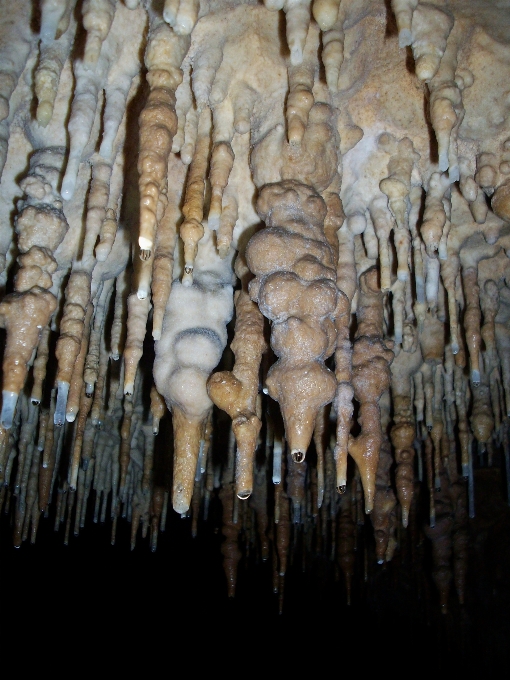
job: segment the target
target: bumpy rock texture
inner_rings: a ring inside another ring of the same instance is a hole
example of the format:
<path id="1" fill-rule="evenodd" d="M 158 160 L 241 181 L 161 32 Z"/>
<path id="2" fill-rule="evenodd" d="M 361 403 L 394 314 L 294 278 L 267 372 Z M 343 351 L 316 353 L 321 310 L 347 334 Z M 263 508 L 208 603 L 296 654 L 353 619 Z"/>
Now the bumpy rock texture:
<path id="1" fill-rule="evenodd" d="M 14 544 L 36 534 L 41 512 L 56 504 L 55 522 L 78 533 L 92 504 L 95 522 L 111 514 L 113 541 L 119 514 L 132 520 L 132 547 L 140 527 L 154 550 L 170 506 L 183 516 L 193 515 L 193 534 L 215 498 L 223 502 L 223 551 L 230 595 L 234 593 L 241 538 L 274 562 L 274 587 L 283 603 L 283 582 L 295 541 L 306 553 L 326 551 L 343 572 L 350 599 L 357 525 L 373 510 L 377 562 L 391 561 L 403 531 L 424 520 L 433 546 L 434 577 L 445 609 L 452 577 L 462 601 L 466 576 L 466 523 L 474 514 L 474 468 L 505 461 L 509 471 L 510 345 L 510 2 L 383 0 L 214 0 L 57 0 L 0 2 L 0 324 L 4 329 L 0 434 L 0 502 L 13 512 Z M 429 516 L 422 521 L 416 508 L 421 486 L 428 497 Z"/>

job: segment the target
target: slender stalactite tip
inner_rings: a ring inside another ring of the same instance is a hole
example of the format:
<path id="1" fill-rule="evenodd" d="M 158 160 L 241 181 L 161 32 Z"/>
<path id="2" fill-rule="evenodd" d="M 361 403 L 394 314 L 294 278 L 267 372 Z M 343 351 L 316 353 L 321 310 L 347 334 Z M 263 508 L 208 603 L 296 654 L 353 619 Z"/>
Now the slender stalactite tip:
<path id="1" fill-rule="evenodd" d="M 185 287 L 190 287 L 193 285 L 194 273 L 194 268 L 193 266 L 188 264 L 184 268 L 184 272 L 182 278 L 182 285 Z"/>
<path id="2" fill-rule="evenodd" d="M 18 398 L 18 393 L 3 390 L 2 395 L 2 409 L 0 417 L 0 424 L 4 429 L 9 430 L 12 426 Z"/>
<path id="3" fill-rule="evenodd" d="M 56 406 L 54 414 L 54 423 L 57 427 L 61 427 L 64 425 L 66 418 L 66 409 L 68 396 L 70 387 L 69 383 L 62 381 L 58 381 L 57 386 L 57 397 Z"/>
<path id="4" fill-rule="evenodd" d="M 304 462 L 306 454 L 305 452 L 298 450 L 292 450 L 291 453 L 293 459 L 295 463 L 300 463 Z"/>
<path id="5" fill-rule="evenodd" d="M 412 34 L 410 30 L 405 28 L 399 32 L 399 46 L 400 48 L 404 48 L 412 44 Z"/>
<path id="6" fill-rule="evenodd" d="M 61 195 L 63 199 L 69 201 L 73 196 L 75 191 L 76 183 L 76 179 L 71 176 L 68 177 L 66 176 L 62 183 Z"/>

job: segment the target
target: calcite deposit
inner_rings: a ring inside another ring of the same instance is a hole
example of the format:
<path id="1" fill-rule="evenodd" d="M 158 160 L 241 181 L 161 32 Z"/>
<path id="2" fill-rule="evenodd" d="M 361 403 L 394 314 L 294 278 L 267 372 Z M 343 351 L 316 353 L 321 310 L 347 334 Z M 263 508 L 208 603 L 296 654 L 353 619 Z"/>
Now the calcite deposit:
<path id="1" fill-rule="evenodd" d="M 77 535 L 92 507 L 94 521 L 112 520 L 112 542 L 122 515 L 132 521 L 131 548 L 140 532 L 154 550 L 170 509 L 192 520 L 192 533 L 203 530 L 212 500 L 223 503 L 223 554 L 229 594 L 234 594 L 240 556 L 253 545 L 273 566 L 273 586 L 283 604 L 284 581 L 296 542 L 306 555 L 323 550 L 343 573 L 350 601 L 357 528 L 371 512 L 377 563 L 392 560 L 404 532 L 427 526 L 440 604 L 446 609 L 453 583 L 462 602 L 466 583 L 467 523 L 474 514 L 474 467 L 510 463 L 510 13 L 510 3 L 469 0 L 213 0 L 0 0 L 0 324 L 3 329 L 0 434 L 0 502 L 12 513 L 15 545 L 36 536 L 42 512 Z M 420 493 L 428 498 L 426 518 L 417 511 Z"/>

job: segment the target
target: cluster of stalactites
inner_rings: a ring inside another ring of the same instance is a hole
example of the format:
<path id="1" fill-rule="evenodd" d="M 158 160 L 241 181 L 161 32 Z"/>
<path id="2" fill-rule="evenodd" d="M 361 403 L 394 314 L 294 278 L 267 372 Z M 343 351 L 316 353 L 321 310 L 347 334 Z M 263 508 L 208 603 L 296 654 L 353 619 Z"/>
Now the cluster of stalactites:
<path id="1" fill-rule="evenodd" d="M 490 464 L 502 447 L 509 467 L 510 367 L 510 179 L 510 132 L 500 122 L 497 136 L 472 145 L 461 134 L 475 74 L 460 62 L 467 27 L 446 7 L 416 0 L 392 0 L 401 47 L 410 46 L 437 145 L 437 163 L 429 163 L 417 133 L 366 123 L 366 131 L 351 122 L 342 74 L 345 34 L 362 20 L 348 2 L 336 0 L 266 0 L 263 6 L 241 5 L 200 17 L 199 0 L 150 3 L 85 0 L 78 18 L 73 0 L 42 1 L 40 37 L 33 36 L 20 18 L 31 2 L 19 2 L 12 59 L 6 57 L 4 30 L 0 29 L 0 171 L 7 159 L 6 185 L 15 184 L 8 155 L 10 125 L 28 137 L 33 152 L 9 210 L 15 212 L 18 266 L 10 292 L 0 304 L 0 324 L 6 329 L 0 438 L 1 497 L 14 505 L 15 544 L 36 533 L 40 515 L 57 496 L 56 527 L 63 521 L 78 534 L 93 498 L 95 521 L 112 518 L 112 541 L 120 514 L 132 522 L 132 548 L 140 525 L 154 549 L 170 503 L 183 516 L 191 515 L 194 534 L 216 491 L 223 504 L 223 551 L 230 594 L 234 594 L 240 535 L 274 561 L 274 588 L 282 593 L 295 527 L 302 527 L 307 547 L 323 542 L 344 573 L 348 594 L 353 574 L 355 527 L 371 511 L 378 562 L 390 561 L 397 545 L 396 521 L 408 527 L 416 507 L 418 479 L 429 492 L 428 533 L 433 545 L 436 582 L 445 605 L 452 574 L 461 600 L 465 577 L 465 513 L 474 514 L 473 451 Z M 133 208 L 128 107 L 136 111 L 139 99 L 138 206 Z M 14 118 L 15 89 L 26 64 L 37 102 L 35 122 L 26 109 Z M 220 464 L 211 455 L 219 422 L 213 404 L 233 419 L 227 460 Z M 370 189 L 355 203 L 356 188 L 341 177 L 355 157 L 367 171 Z M 167 408 L 172 414 L 173 444 L 157 455 L 156 435 Z M 232 366 L 215 374 L 227 344 L 227 326 L 235 310 Z M 277 17 L 266 10 L 285 12 L 288 59 L 281 50 Z M 143 358 L 149 325 L 155 342 L 153 368 Z M 153 371 L 149 417 L 144 380 Z M 266 405 L 270 397 L 280 405 L 282 424 Z M 69 148 L 56 136 L 66 117 Z M 72 49 L 80 30 L 85 31 L 83 53 Z M 143 47 L 147 90 L 140 82 Z M 361 39 L 346 61 L 369 44 Z M 254 58 L 238 59 L 239 44 Z M 166 475 L 155 476 L 159 454 Z M 348 453 L 357 465 L 348 479 Z M 327 83 L 321 82 L 320 53 Z"/>

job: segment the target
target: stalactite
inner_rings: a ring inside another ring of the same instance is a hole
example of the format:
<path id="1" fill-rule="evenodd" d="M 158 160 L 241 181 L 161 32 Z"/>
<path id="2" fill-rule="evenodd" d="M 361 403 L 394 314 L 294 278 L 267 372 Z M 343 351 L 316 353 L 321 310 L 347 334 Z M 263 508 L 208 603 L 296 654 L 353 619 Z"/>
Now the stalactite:
<path id="1" fill-rule="evenodd" d="M 376 544 L 376 555 L 378 563 L 381 564 L 385 561 L 390 550 L 389 544 L 390 538 L 392 514 L 396 505 L 396 499 L 390 483 L 390 468 L 393 462 L 391 457 L 389 441 L 385 438 L 382 442 L 380 452 L 376 476 L 375 487 L 374 508 L 371 519 L 373 525 Z"/>
<path id="2" fill-rule="evenodd" d="M 261 424 L 261 413 L 258 412 L 257 399 L 259 384 L 259 371 L 262 354 L 266 347 L 264 336 L 264 320 L 257 306 L 251 301 L 245 285 L 244 290 L 237 292 L 235 298 L 236 318 L 235 335 L 231 347 L 235 357 L 235 363 L 232 372 L 220 372 L 212 375 L 207 386 L 209 396 L 216 405 L 226 411 L 233 420 L 232 427 L 237 442 L 236 475 L 236 492 L 239 498 L 245 499 L 250 496 L 253 489 L 254 456 Z M 240 279 L 245 278 L 248 271 L 245 263 L 240 262 L 235 266 Z"/>
<path id="3" fill-rule="evenodd" d="M 185 200 L 182 210 L 185 219 L 180 228 L 179 233 L 184 245 L 184 268 L 183 285 L 191 285 L 193 281 L 194 262 L 198 251 L 198 242 L 204 237 L 204 229 L 202 225 L 204 214 L 205 184 L 209 158 L 211 116 L 207 106 L 201 113 L 198 126 L 197 143 L 187 178 Z"/>
<path id="4" fill-rule="evenodd" d="M 274 565 L 274 586 L 283 609 L 286 573 L 317 559 L 333 561 L 344 574 L 348 603 L 354 595 L 355 562 L 365 562 L 366 579 L 372 574 L 363 511 L 372 512 L 376 560 L 390 562 L 420 521 L 419 488 L 429 492 L 427 528 L 441 606 L 446 609 L 452 577 L 461 603 L 467 588 L 468 523 L 475 512 L 474 483 L 480 471 L 506 458 L 510 409 L 510 139 L 506 93 L 509 60 L 504 7 L 472 8 L 471 2 L 297 0 L 231 1 L 44 0 L 0 1 L 3 22 L 0 31 L 0 324 L 4 330 L 0 431 L 0 500 L 10 513 L 15 546 L 34 539 L 48 512 L 67 544 L 80 532 L 92 506 L 94 522 L 111 522 L 112 543 L 123 520 L 131 521 L 131 548 L 145 539 L 154 551 L 166 522 L 169 498 L 176 513 L 191 517 L 192 534 L 200 536 L 219 496 L 223 505 L 223 554 L 229 594 L 234 595 L 237 571 L 259 554 Z M 221 448 L 225 417 L 214 405 L 233 419 L 226 461 Z"/>
<path id="5" fill-rule="evenodd" d="M 351 496 L 350 492 L 342 494 L 341 505 L 338 524 L 338 561 L 344 574 L 347 596 L 347 604 L 351 605 L 351 595 L 352 581 L 354 574 L 354 569 L 355 557 L 354 553 L 355 547 L 355 536 L 356 528 L 352 517 Z"/>
<path id="6" fill-rule="evenodd" d="M 394 447 L 397 466 L 395 473 L 398 498 L 402 509 L 402 524 L 407 527 L 414 488 L 414 452 L 413 445 L 416 434 L 414 424 L 412 397 L 412 377 L 420 368 L 422 361 L 421 351 L 418 345 L 414 327 L 409 324 L 405 326 L 402 348 L 395 357 L 391 365 L 391 389 L 394 408 L 393 425 L 391 431 L 391 439 Z"/>
<path id="7" fill-rule="evenodd" d="M 34 88 L 37 99 L 37 110 L 36 117 L 39 124 L 46 127 L 52 119 L 55 102 L 57 96 L 59 83 L 63 67 L 70 54 L 76 30 L 76 23 L 73 16 L 75 0 L 68 2 L 45 2 L 42 7 L 40 57 L 35 76 Z M 58 31 L 60 37 L 55 40 Z M 63 24 L 68 23 L 65 29 Z"/>
<path id="8" fill-rule="evenodd" d="M 425 528 L 426 533 L 432 542 L 433 558 L 434 565 L 433 570 L 433 577 L 439 591 L 441 608 L 446 612 L 447 608 L 452 577 L 451 561 L 452 551 L 452 531 L 453 527 L 452 510 L 452 505 L 449 493 L 447 476 L 444 472 L 441 476 L 440 487 L 434 493 L 435 515 L 435 524 Z"/>
<path id="9" fill-rule="evenodd" d="M 156 215 L 159 195 L 165 187 L 166 183 L 168 159 L 172 146 L 172 141 L 177 129 L 177 121 L 175 111 L 175 90 L 182 80 L 181 63 L 190 41 L 173 33 L 157 14 L 152 14 L 149 38 L 145 58 L 150 93 L 140 119 L 140 150 L 138 162 L 140 199 L 140 235 L 138 239 L 142 257 L 149 258 L 152 251 L 156 226 Z"/>
<path id="10" fill-rule="evenodd" d="M 102 44 L 106 38 L 111 27 L 115 11 L 116 0 L 85 0 L 82 7 L 83 21 L 83 25 L 87 32 L 87 38 L 84 53 L 84 63 L 91 65 L 96 63 L 98 59 Z"/>
<path id="11" fill-rule="evenodd" d="M 248 266 L 256 277 L 250 287 L 250 296 L 258 302 L 264 314 L 273 321 L 271 344 L 279 359 L 266 378 L 269 394 L 280 403 L 286 427 L 286 435 L 293 457 L 299 461 L 304 460 L 319 409 L 334 398 L 335 378 L 322 362 L 333 353 L 334 329 L 331 317 L 336 306 L 336 294 L 333 254 L 323 234 L 323 222 L 326 212 L 324 201 L 310 188 L 295 181 L 266 186 L 259 199 L 258 210 L 266 220 L 266 229 L 258 233 L 250 242 L 247 252 Z"/>
<path id="12" fill-rule="evenodd" d="M 375 480 L 382 437 L 379 407 L 378 403 L 382 394 L 390 385 L 389 365 L 393 358 L 393 352 L 385 346 L 383 339 L 383 312 L 382 295 L 379 288 L 377 270 L 373 268 L 366 271 L 361 278 L 357 312 L 358 326 L 352 355 L 354 396 L 360 405 L 359 421 L 362 428 L 361 434 L 349 441 L 349 452 L 359 468 L 365 494 L 365 510 L 369 513 L 373 509 L 375 489 Z"/>
<path id="13" fill-rule="evenodd" d="M 412 39 L 411 44 L 415 61 L 416 74 L 420 80 L 428 81 L 436 74 L 445 51 L 447 40 L 454 23 L 453 17 L 432 5 L 419 2 L 414 9 L 412 17 L 411 30 Z"/>

